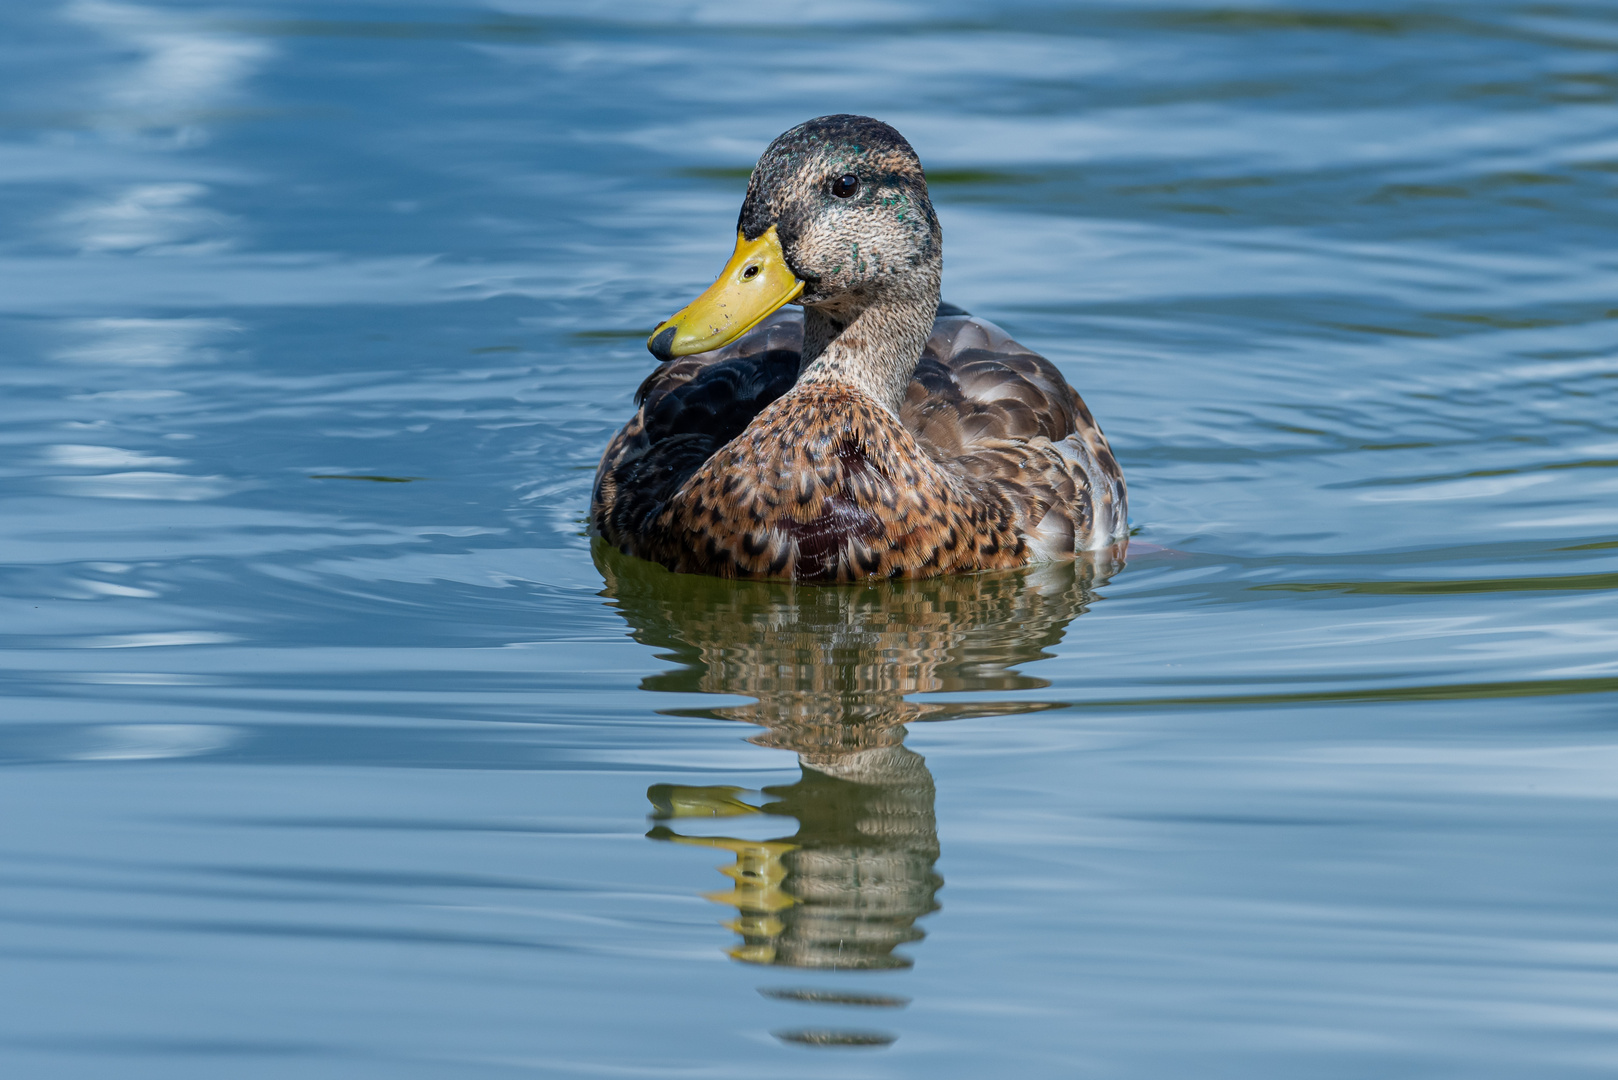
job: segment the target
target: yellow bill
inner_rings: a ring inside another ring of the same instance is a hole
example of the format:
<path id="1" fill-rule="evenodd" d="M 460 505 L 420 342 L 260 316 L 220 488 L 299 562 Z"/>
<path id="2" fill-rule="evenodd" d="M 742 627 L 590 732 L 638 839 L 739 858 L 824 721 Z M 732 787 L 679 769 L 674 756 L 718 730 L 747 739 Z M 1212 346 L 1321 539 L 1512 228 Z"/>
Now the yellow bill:
<path id="1" fill-rule="evenodd" d="M 739 231 L 735 251 L 719 277 L 697 299 L 658 326 L 648 341 L 648 349 L 661 361 L 712 350 L 735 340 L 782 306 L 799 296 L 806 285 L 789 269 L 774 225 L 751 241 Z"/>

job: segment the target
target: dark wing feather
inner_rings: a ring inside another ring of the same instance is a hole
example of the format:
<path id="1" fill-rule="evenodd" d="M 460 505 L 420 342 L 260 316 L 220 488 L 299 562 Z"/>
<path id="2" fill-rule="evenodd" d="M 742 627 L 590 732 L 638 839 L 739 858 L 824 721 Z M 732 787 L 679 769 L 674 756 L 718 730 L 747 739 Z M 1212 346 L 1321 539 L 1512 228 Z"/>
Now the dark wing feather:
<path id="1" fill-rule="evenodd" d="M 789 389 L 796 379 L 801 352 L 802 321 L 785 312 L 726 348 L 661 364 L 642 384 L 635 395 L 641 409 L 609 445 L 598 469 L 593 500 L 593 521 L 596 531 L 608 536 L 632 536 L 649 526 L 673 494 L 718 449 L 741 433 L 760 411 Z"/>

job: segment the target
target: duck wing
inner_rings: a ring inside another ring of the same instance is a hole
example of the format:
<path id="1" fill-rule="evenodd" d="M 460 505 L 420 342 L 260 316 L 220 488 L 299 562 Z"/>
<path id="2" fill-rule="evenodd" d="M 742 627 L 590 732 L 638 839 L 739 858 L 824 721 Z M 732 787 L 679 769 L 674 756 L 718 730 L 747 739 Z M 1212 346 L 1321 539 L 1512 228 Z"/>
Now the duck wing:
<path id="1" fill-rule="evenodd" d="M 901 409 L 901 420 L 932 458 L 1004 494 L 1015 506 L 1021 532 L 1045 559 L 1108 546 L 1126 530 L 1127 494 L 1122 473 L 1105 437 L 1084 402 L 1052 363 L 1021 345 L 994 324 L 962 313 L 938 317 Z"/>
<path id="2" fill-rule="evenodd" d="M 592 502 L 594 530 L 607 537 L 643 534 L 676 491 L 714 452 L 740 434 L 759 412 L 791 388 L 797 376 L 803 335 L 801 312 L 782 312 L 725 348 L 661 363 L 635 393 L 639 411 L 608 445 L 597 472 Z"/>

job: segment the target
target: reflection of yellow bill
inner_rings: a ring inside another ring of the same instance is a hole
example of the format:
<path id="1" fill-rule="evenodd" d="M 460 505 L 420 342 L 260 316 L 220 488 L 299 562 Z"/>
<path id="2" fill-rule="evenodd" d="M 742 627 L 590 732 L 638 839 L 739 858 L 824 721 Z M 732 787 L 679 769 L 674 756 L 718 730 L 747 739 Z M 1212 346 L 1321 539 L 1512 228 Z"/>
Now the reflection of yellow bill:
<path id="1" fill-rule="evenodd" d="M 727 837 L 689 837 L 661 828 L 648 835 L 675 843 L 718 848 L 732 852 L 737 857 L 734 866 L 720 867 L 720 872 L 735 881 L 732 891 L 705 894 L 706 899 L 735 907 L 743 913 L 769 913 L 793 906 L 798 901 L 780 888 L 788 872 L 781 862 L 782 855 L 797 849 L 799 845 L 784 841 L 750 841 Z"/>
<path id="2" fill-rule="evenodd" d="M 800 902 L 782 887 L 788 872 L 781 860 L 786 853 L 798 849 L 799 845 L 785 841 L 750 841 L 727 837 L 688 837 L 659 826 L 647 835 L 654 838 L 682 844 L 718 848 L 732 852 L 737 857 L 734 866 L 720 867 L 720 872 L 734 880 L 732 891 L 703 894 L 705 899 L 737 909 L 739 917 L 723 925 L 744 937 L 776 938 L 786 929 L 776 914 Z M 767 941 L 740 945 L 727 952 L 733 958 L 748 963 L 771 963 L 776 955 L 775 946 Z"/>
<path id="3" fill-rule="evenodd" d="M 800 295 L 806 285 L 787 266 L 775 225 L 750 241 L 739 230 L 735 251 L 719 277 L 698 298 L 657 327 L 648 341 L 648 349 L 661 361 L 716 349 L 738 338 L 776 310 Z"/>
<path id="4" fill-rule="evenodd" d="M 729 817 L 763 813 L 760 808 L 739 798 L 738 794 L 747 789 L 729 785 L 711 786 L 688 786 L 665 784 L 655 784 L 648 789 L 647 796 L 654 808 L 652 817 L 659 819 L 702 817 Z"/>

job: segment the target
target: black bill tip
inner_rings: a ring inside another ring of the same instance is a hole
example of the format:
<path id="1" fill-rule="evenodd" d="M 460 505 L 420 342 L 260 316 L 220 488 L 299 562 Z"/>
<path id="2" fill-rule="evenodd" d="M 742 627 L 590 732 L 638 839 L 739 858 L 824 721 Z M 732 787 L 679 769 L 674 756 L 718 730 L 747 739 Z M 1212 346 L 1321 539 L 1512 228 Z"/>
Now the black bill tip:
<path id="1" fill-rule="evenodd" d="M 652 336 L 648 341 L 648 350 L 661 362 L 666 362 L 675 358 L 672 349 L 676 331 L 673 326 L 669 326 Z"/>

